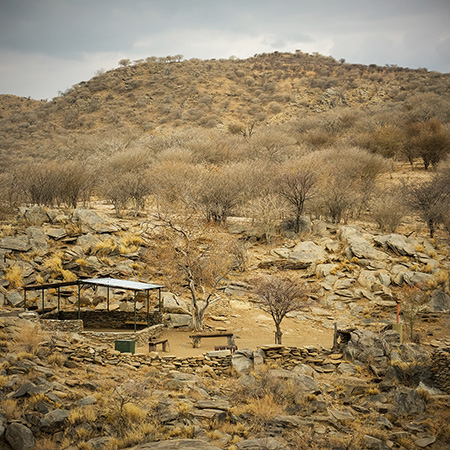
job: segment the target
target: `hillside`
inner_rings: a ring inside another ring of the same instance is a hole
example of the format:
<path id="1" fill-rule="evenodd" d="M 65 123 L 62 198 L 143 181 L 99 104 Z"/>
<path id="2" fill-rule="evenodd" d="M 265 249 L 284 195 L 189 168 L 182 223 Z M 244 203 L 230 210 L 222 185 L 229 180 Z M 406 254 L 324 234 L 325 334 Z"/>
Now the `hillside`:
<path id="1" fill-rule="evenodd" d="M 61 137 L 83 134 L 91 135 L 124 132 L 139 134 L 176 128 L 199 127 L 210 129 L 222 128 L 231 131 L 290 122 L 304 121 L 306 117 L 314 118 L 332 110 L 358 111 L 370 116 L 381 111 L 395 122 L 399 113 L 426 118 L 435 117 L 444 122 L 450 121 L 450 75 L 430 72 L 425 69 L 413 70 L 392 66 L 386 67 L 349 64 L 317 54 L 311 55 L 298 51 L 294 54 L 284 53 L 261 54 L 245 60 L 184 60 L 173 58 L 153 58 L 132 62 L 125 60 L 119 68 L 100 74 L 87 81 L 82 81 L 57 97 L 47 102 L 39 102 L 5 96 L 0 97 L 1 112 L 0 131 L 2 157 L 12 151 L 25 157 L 33 145 L 33 155 L 40 156 L 46 152 L 40 148 L 49 140 L 61 141 Z"/>

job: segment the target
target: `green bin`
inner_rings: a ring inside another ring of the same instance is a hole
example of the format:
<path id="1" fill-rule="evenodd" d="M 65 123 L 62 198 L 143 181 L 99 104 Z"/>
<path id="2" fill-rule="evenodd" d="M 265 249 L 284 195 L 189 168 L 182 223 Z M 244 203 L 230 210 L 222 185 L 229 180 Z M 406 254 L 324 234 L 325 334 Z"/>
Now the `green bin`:
<path id="1" fill-rule="evenodd" d="M 121 352 L 121 353 L 125 353 L 125 352 L 134 354 L 135 352 L 135 341 L 133 340 L 115 340 L 115 350 L 117 350 Z"/>

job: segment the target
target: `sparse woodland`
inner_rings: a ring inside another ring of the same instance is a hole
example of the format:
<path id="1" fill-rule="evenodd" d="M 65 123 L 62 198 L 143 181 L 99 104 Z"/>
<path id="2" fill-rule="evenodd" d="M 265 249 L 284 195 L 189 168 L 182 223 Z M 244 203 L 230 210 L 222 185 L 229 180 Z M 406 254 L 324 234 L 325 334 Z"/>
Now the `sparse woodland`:
<path id="1" fill-rule="evenodd" d="M 195 330 L 202 330 L 207 310 L 225 308 L 219 301 L 234 280 L 245 292 L 241 297 L 272 316 L 277 342 L 281 346 L 286 318 L 317 303 L 328 316 L 345 311 L 354 323 L 378 326 L 382 322 L 386 298 L 403 300 L 408 342 L 420 341 L 421 313 L 435 291 L 446 301 L 450 292 L 448 264 L 450 233 L 450 74 L 388 66 L 349 64 L 324 55 L 299 52 L 260 54 L 245 60 L 184 60 L 182 55 L 119 62 L 119 67 L 78 83 L 53 99 L 43 101 L 0 95 L 0 238 L 11 247 L 0 248 L 0 297 L 13 306 L 23 301 L 16 291 L 24 284 L 47 283 L 103 274 L 162 282 L 170 292 L 187 299 Z M 299 449 L 419 448 L 445 449 L 450 443 L 448 395 L 435 396 L 416 382 L 427 356 L 408 343 L 404 355 L 384 354 L 384 340 L 374 360 L 354 357 L 351 364 L 310 349 L 294 376 L 275 362 L 238 378 L 233 371 L 226 378 L 206 368 L 182 375 L 177 366 L 155 366 L 153 361 L 121 360 L 77 336 L 48 333 L 20 318 L 0 318 L 0 443 L 9 448 L 113 450 L 152 441 L 141 449 L 170 449 L 157 441 L 191 439 L 204 443 L 178 448 L 267 449 Z M 26 218 L 27 208 L 38 205 L 45 216 L 36 227 Z M 87 211 L 91 207 L 110 212 L 111 222 L 99 223 Z M 41 421 L 56 409 L 59 414 L 50 427 Z M 448 324 L 447 315 L 436 326 L 442 337 Z M 83 306 L 94 308 L 103 300 L 92 297 Z M 25 436 L 22 447 L 12 447 L 14 436 Z M 40 298 L 30 298 L 30 304 L 37 309 Z M 365 236 L 351 225 L 371 230 Z M 259 438 L 253 447 L 243 441 Z M 9 429 L 8 445 L 2 436 Z M 312 254 L 316 260 L 299 260 Z"/>

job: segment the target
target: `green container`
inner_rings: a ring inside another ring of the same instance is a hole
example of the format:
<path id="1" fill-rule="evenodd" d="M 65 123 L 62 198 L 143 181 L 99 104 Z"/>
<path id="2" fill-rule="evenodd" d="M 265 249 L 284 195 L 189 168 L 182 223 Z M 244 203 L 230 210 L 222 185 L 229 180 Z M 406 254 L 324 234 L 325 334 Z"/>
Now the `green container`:
<path id="1" fill-rule="evenodd" d="M 121 352 L 122 353 L 130 353 L 134 354 L 135 352 L 135 341 L 133 340 L 116 340 L 115 343 L 115 350 L 117 350 Z"/>

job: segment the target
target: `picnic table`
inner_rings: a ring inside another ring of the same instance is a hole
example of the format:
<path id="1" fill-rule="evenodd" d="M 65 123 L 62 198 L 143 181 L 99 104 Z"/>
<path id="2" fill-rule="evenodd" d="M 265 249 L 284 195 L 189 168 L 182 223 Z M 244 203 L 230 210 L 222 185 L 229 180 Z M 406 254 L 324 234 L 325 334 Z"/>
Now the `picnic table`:
<path id="1" fill-rule="evenodd" d="M 201 343 L 201 340 L 205 338 L 213 338 L 226 337 L 227 339 L 228 346 L 233 347 L 235 346 L 234 338 L 232 332 L 200 332 L 189 335 L 192 341 L 193 347 L 194 348 L 199 348 Z"/>

